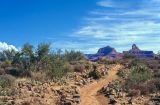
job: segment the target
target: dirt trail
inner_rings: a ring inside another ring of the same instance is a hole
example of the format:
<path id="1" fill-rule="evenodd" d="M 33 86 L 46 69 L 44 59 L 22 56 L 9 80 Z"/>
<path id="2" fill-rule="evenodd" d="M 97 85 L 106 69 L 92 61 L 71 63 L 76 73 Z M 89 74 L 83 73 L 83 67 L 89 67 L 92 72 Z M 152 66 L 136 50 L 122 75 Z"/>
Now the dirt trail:
<path id="1" fill-rule="evenodd" d="M 119 65 L 117 65 L 113 67 L 108 71 L 108 76 L 106 76 L 106 77 L 102 79 L 97 82 L 96 81 L 91 84 L 84 86 L 86 87 L 81 88 L 80 93 L 81 97 L 81 101 L 80 105 L 104 105 L 104 101 L 102 104 L 98 98 L 97 100 L 97 91 L 99 90 L 104 86 L 110 82 L 116 79 L 117 77 L 116 75 L 117 71 L 122 67 Z"/>

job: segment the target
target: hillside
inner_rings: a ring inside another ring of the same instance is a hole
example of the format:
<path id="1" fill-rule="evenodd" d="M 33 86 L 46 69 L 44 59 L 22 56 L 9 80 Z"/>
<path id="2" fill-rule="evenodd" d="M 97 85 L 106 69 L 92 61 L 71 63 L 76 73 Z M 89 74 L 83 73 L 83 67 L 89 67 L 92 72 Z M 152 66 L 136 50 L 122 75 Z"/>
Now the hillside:
<path id="1" fill-rule="evenodd" d="M 131 49 L 123 54 L 118 53 L 114 48 L 108 46 L 103 48 L 100 48 L 97 53 L 92 55 L 99 58 L 92 62 L 93 59 L 86 59 L 82 53 L 77 51 L 66 51 L 62 54 L 61 51 L 51 52 L 50 44 L 46 43 L 40 43 L 37 47 L 33 47 L 33 46 L 27 43 L 23 47 L 20 51 L 8 50 L 1 52 L 0 61 L 0 104 L 5 105 L 104 105 L 113 104 L 120 105 L 125 104 L 129 105 L 133 104 L 138 105 L 149 105 L 155 105 L 160 103 L 159 96 L 160 98 L 160 62 L 158 58 L 160 56 L 154 57 L 146 56 L 146 51 L 141 50 L 134 44 Z M 153 54 L 150 50 L 148 54 Z"/>

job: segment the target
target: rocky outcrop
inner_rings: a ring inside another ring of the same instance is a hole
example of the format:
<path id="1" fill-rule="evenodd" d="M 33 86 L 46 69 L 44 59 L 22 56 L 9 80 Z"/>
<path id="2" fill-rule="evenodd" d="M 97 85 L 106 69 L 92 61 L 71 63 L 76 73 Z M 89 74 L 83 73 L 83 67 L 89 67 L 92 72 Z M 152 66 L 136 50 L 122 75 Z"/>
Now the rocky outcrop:
<path id="1" fill-rule="evenodd" d="M 147 51 L 141 50 L 135 45 L 137 44 L 133 44 L 132 47 L 132 49 L 128 51 L 124 51 L 123 53 L 125 56 L 125 54 L 133 56 L 140 58 L 154 58 L 155 54 L 154 55 L 153 51 Z"/>
<path id="2" fill-rule="evenodd" d="M 59 104 L 62 105 L 75 105 L 76 103 L 76 105 L 80 103 L 80 97 L 79 90 L 76 86 L 72 86 L 70 87 L 64 87 L 59 90 L 57 90 L 57 94 L 58 92 L 60 96 L 60 100 Z"/>
<path id="3" fill-rule="evenodd" d="M 89 60 L 94 61 L 96 61 L 103 57 L 107 57 L 111 59 L 117 58 L 119 54 L 115 49 L 109 46 L 105 46 L 107 47 L 100 48 L 96 54 L 86 54 L 86 58 Z"/>
<path id="4" fill-rule="evenodd" d="M 105 56 L 110 54 L 114 54 L 117 53 L 115 49 L 109 46 L 105 46 L 107 47 L 101 48 L 99 49 L 97 53 L 98 55 Z"/>
<path id="5" fill-rule="evenodd" d="M 155 56 L 154 52 L 152 51 L 146 51 L 139 49 L 137 45 L 135 44 L 133 44 L 132 47 L 133 48 L 128 51 L 123 51 L 123 53 L 119 53 L 113 48 L 109 46 L 104 47 L 99 49 L 97 53 L 95 54 L 85 54 L 86 58 L 91 61 L 96 61 L 104 57 L 106 57 L 111 60 L 116 59 L 120 59 L 125 55 L 127 54 L 128 55 L 134 56 L 140 58 L 154 58 Z"/>
<path id="6" fill-rule="evenodd" d="M 148 96 L 138 95 L 140 96 L 130 96 L 128 92 L 124 91 L 122 87 L 119 85 L 122 84 L 123 81 L 121 81 L 117 79 L 116 81 L 112 81 L 112 83 L 110 83 L 102 88 L 102 89 L 98 91 L 101 94 L 105 96 L 108 101 L 108 104 L 111 105 L 159 105 L 160 99 L 160 98 L 157 94 L 157 96 L 152 96 L 152 98 Z"/>

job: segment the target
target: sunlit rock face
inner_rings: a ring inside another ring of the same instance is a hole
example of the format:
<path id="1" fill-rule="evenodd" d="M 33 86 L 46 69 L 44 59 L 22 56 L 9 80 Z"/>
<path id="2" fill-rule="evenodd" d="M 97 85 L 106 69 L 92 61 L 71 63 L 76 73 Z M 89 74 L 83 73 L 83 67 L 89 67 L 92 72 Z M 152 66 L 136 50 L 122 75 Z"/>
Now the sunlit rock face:
<path id="1" fill-rule="evenodd" d="M 96 54 L 86 54 L 86 58 L 89 60 L 94 61 L 96 61 L 103 57 L 108 57 L 110 59 L 114 59 L 118 57 L 119 53 L 113 48 L 109 46 L 105 46 L 107 47 L 100 48 Z"/>
<path id="2" fill-rule="evenodd" d="M 141 58 L 154 58 L 155 53 L 154 55 L 153 51 L 147 51 L 141 50 L 135 45 L 137 44 L 133 44 L 132 47 L 132 49 L 128 51 L 124 51 L 123 54 L 127 54 L 133 56 Z"/>
<path id="3" fill-rule="evenodd" d="M 117 59 L 121 59 L 125 54 L 133 56 L 140 58 L 154 58 L 155 56 L 154 52 L 152 51 L 146 51 L 139 49 L 137 45 L 135 44 L 133 44 L 131 49 L 128 51 L 123 51 L 123 53 L 119 53 L 113 48 L 109 46 L 104 47 L 99 49 L 97 53 L 95 54 L 87 54 L 85 55 L 88 60 L 92 61 L 96 61 L 102 58 L 102 57 L 106 57 L 111 60 Z"/>
<path id="4" fill-rule="evenodd" d="M 113 48 L 109 46 L 102 48 L 100 48 L 97 53 L 99 55 L 105 56 L 108 55 L 112 53 L 116 53 L 116 50 Z"/>

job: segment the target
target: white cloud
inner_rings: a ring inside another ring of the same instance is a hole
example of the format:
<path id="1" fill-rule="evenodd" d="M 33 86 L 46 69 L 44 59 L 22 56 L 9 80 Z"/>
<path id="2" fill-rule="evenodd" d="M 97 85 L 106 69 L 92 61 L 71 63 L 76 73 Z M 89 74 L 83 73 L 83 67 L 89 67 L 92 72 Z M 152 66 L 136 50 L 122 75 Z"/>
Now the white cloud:
<path id="1" fill-rule="evenodd" d="M 160 5 L 160 0 L 149 0 L 151 1 L 145 0 L 133 0 L 135 1 L 129 0 L 126 3 L 126 0 L 125 0 L 121 2 L 116 2 L 116 0 L 102 0 L 97 3 L 99 7 L 100 6 L 107 7 L 113 7 L 111 8 L 99 8 L 89 12 L 89 16 L 83 20 L 85 24 L 82 24 L 80 28 L 75 31 L 74 34 L 77 37 L 82 38 L 86 38 L 86 40 L 94 40 L 94 42 L 89 42 L 92 43 L 91 49 L 93 49 L 99 47 L 110 45 L 114 47 L 120 51 L 126 50 L 126 48 L 130 48 L 130 46 L 134 43 L 140 44 L 142 48 L 155 51 L 160 50 L 160 47 L 158 47 L 160 42 L 160 29 L 159 31 L 160 25 L 160 15 L 159 10 L 160 12 L 160 7 L 157 5 Z M 120 6 L 124 6 L 123 8 L 119 8 Z M 156 48 L 154 47 L 157 46 Z"/>
<path id="2" fill-rule="evenodd" d="M 100 25 L 96 24 L 98 25 L 94 24 L 90 24 L 92 25 L 89 25 L 82 27 L 79 31 L 75 32 L 75 35 L 80 36 L 88 36 L 96 38 L 100 38 L 101 39 L 105 38 L 105 37 L 107 33 L 106 34 L 106 29 L 104 29 L 104 27 Z"/>
<path id="3" fill-rule="evenodd" d="M 0 51 L 8 50 L 12 50 L 12 49 L 16 51 L 17 51 L 17 48 L 16 47 L 12 45 L 8 45 L 8 44 L 4 42 L 0 42 Z"/>
<path id="4" fill-rule="evenodd" d="M 105 0 L 97 2 L 97 5 L 105 7 L 114 7 L 116 5 L 112 2 L 110 1 L 112 0 Z"/>

